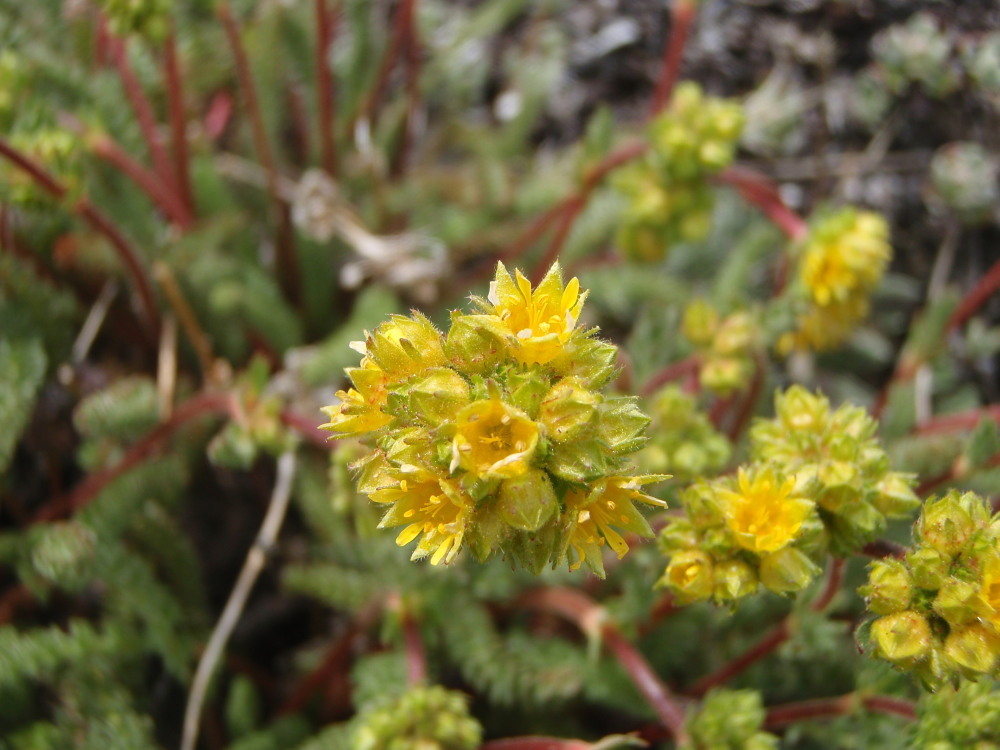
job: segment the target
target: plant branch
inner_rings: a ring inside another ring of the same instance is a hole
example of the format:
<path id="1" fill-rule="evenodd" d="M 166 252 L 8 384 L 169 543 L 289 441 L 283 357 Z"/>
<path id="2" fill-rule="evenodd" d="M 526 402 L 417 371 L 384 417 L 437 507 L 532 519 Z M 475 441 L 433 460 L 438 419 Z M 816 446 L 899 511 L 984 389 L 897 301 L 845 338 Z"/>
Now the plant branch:
<path id="1" fill-rule="evenodd" d="M 859 708 L 864 708 L 870 711 L 900 716 L 912 721 L 916 718 L 915 708 L 912 702 L 894 697 L 877 695 L 865 696 L 858 693 L 850 693 L 837 697 L 796 702 L 773 707 L 766 712 L 765 727 L 769 729 L 778 728 L 799 721 L 814 719 L 824 719 L 851 714 Z"/>
<path id="2" fill-rule="evenodd" d="M 731 186 L 737 190 L 743 198 L 756 207 L 779 229 L 791 240 L 798 241 L 806 236 L 808 229 L 806 221 L 784 203 L 774 183 L 765 175 L 743 166 L 730 166 L 714 178 L 719 183 Z"/>
<path id="3" fill-rule="evenodd" d="M 198 417 L 213 414 L 235 414 L 235 403 L 233 397 L 225 393 L 201 393 L 177 407 L 170 418 L 156 427 L 128 449 L 118 463 L 102 470 L 91 473 L 67 495 L 44 507 L 32 519 L 33 523 L 49 521 L 63 517 L 87 505 L 113 481 L 153 455 L 163 443 L 187 423 Z"/>
<path id="4" fill-rule="evenodd" d="M 816 599 L 812 602 L 811 607 L 813 611 L 820 612 L 824 611 L 832 602 L 836 595 L 839 591 L 843 580 L 845 565 L 845 560 L 841 558 L 833 557 L 830 562 L 826 583 L 824 589 Z"/>
<path id="5" fill-rule="evenodd" d="M 678 79 L 684 50 L 691 26 L 697 12 L 697 0 L 676 0 L 673 8 L 669 36 L 665 46 L 661 70 L 652 99 L 649 117 L 653 118 L 667 106 L 675 84 Z"/>
<path id="6" fill-rule="evenodd" d="M 240 617 L 255 583 L 266 562 L 268 555 L 274 546 L 285 516 L 290 499 L 295 471 L 295 455 L 293 451 L 287 451 L 279 457 L 277 464 L 277 475 L 265 517 L 253 545 L 249 551 L 234 587 L 199 662 L 185 712 L 181 750 L 195 750 L 199 729 L 201 712 L 208 686 L 217 664 Z"/>
<path id="7" fill-rule="evenodd" d="M 946 331 L 950 332 L 961 326 L 981 308 L 994 294 L 1000 287 L 1000 261 L 996 261 L 990 268 L 979 280 L 973 289 L 965 295 L 962 301 L 954 311 L 947 322 Z"/>
<path id="8" fill-rule="evenodd" d="M 676 698 L 651 667 L 645 658 L 621 633 L 614 624 L 606 621 L 604 609 L 582 592 L 572 589 L 560 587 L 547 587 L 531 590 L 519 599 L 519 605 L 550 611 L 572 621 L 588 637 L 599 638 L 608 648 L 628 674 L 639 691 L 654 710 L 662 723 L 669 731 L 679 746 L 687 741 L 684 710 Z"/>
<path id="9" fill-rule="evenodd" d="M 317 92 L 317 107 L 319 138 L 321 153 L 321 164 L 325 172 L 332 177 L 336 175 L 337 163 L 334 110 L 335 106 L 335 84 L 329 64 L 329 54 L 336 32 L 335 18 L 327 6 L 327 0 L 314 0 L 314 7 L 317 39 L 315 58 L 315 72 Z"/>
<path id="10" fill-rule="evenodd" d="M 696 697 L 702 697 L 711 689 L 727 682 L 732 678 L 744 671 L 753 664 L 771 653 L 787 640 L 791 633 L 788 617 L 779 624 L 747 651 L 718 670 L 702 678 L 694 684 L 688 693 Z"/>
<path id="11" fill-rule="evenodd" d="M 159 316 L 147 270 L 142 264 L 136 252 L 120 230 L 103 214 L 99 211 L 85 197 L 77 200 L 70 208 L 84 219 L 93 229 L 106 237 L 113 247 L 132 279 L 139 297 L 142 314 L 155 335 L 159 327 Z M 41 165 L 12 146 L 4 139 L 0 137 L 0 155 L 30 175 L 41 188 L 57 199 L 67 198 L 68 188 L 47 172 Z"/>
<path id="12" fill-rule="evenodd" d="M 119 75 L 126 96 L 132 108 L 148 149 L 154 169 L 161 179 L 169 184 L 172 189 L 176 189 L 173 172 L 168 154 L 158 130 L 158 123 L 151 104 L 145 93 L 128 60 L 127 51 L 128 39 L 111 38 L 111 52 L 112 60 Z"/>
<path id="13" fill-rule="evenodd" d="M 1000 423 L 1000 404 L 991 404 L 978 409 L 937 416 L 918 425 L 915 430 L 915 434 L 922 435 L 945 433 L 963 430 L 971 430 L 984 418 L 989 418 Z"/>
<path id="14" fill-rule="evenodd" d="M 402 0 L 396 11 L 392 34 L 385 52 L 383 56 L 368 98 L 364 106 L 362 116 L 369 121 L 370 125 L 374 130 L 378 115 L 378 111 L 388 83 L 389 76 L 393 69 L 406 42 L 407 27 L 409 22 L 407 17 L 412 7 L 412 0 Z"/>
<path id="15" fill-rule="evenodd" d="M 700 365 L 700 358 L 696 355 L 691 355 L 681 360 L 671 363 L 652 375 L 641 389 L 641 396 L 651 396 L 668 383 L 697 375 Z"/>
<path id="16" fill-rule="evenodd" d="M 190 158 L 187 137 L 187 118 L 185 108 L 183 86 L 183 78 L 180 68 L 175 31 L 172 27 L 165 40 L 164 61 L 168 108 L 174 164 L 174 172 L 179 196 L 190 216 L 195 213 L 195 203 L 190 174 Z"/>

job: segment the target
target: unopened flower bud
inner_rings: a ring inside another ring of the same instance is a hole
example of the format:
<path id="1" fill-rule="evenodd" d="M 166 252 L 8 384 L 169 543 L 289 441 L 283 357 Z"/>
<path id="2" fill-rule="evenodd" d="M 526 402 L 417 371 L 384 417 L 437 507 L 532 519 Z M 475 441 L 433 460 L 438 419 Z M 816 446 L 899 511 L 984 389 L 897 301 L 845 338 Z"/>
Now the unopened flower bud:
<path id="1" fill-rule="evenodd" d="M 788 593 L 802 590 L 821 572 L 820 568 L 802 551 L 794 547 L 786 547 L 761 558 L 759 575 L 761 583 L 770 590 L 779 593 Z"/>
<path id="2" fill-rule="evenodd" d="M 906 554 L 913 582 L 917 587 L 933 591 L 939 589 L 948 578 L 951 562 L 950 558 L 933 547 L 923 546 Z"/>
<path id="3" fill-rule="evenodd" d="M 682 333 L 693 345 L 705 347 L 712 343 L 719 325 L 719 312 L 706 300 L 699 298 L 688 304 L 684 311 L 682 323 Z"/>
<path id="4" fill-rule="evenodd" d="M 699 378 L 702 387 L 724 395 L 748 386 L 750 379 L 752 368 L 751 362 L 745 357 L 712 356 L 704 362 L 700 371 Z"/>
<path id="5" fill-rule="evenodd" d="M 537 530 L 549 519 L 558 507 L 558 501 L 549 479 L 544 471 L 532 470 L 519 477 L 502 481 L 497 500 L 497 509 L 501 518 L 512 527 L 529 531 Z"/>
<path id="6" fill-rule="evenodd" d="M 924 504 L 923 511 L 918 522 L 918 529 L 921 539 L 944 554 L 953 557 L 958 554 L 975 529 L 975 523 L 967 508 L 964 507 L 957 492 L 951 492 L 941 498 L 929 500 Z"/>
<path id="7" fill-rule="evenodd" d="M 927 619 L 920 614 L 911 610 L 907 610 L 879 618 L 872 624 L 871 633 L 872 639 L 880 656 L 900 666 L 912 666 L 928 654 L 932 646 L 933 636 Z"/>
<path id="8" fill-rule="evenodd" d="M 945 642 L 944 651 L 947 658 L 961 669 L 972 677 L 990 673 L 995 669 L 1000 658 L 1000 634 L 991 628 L 978 623 L 952 630 Z"/>
<path id="9" fill-rule="evenodd" d="M 953 626 L 962 624 L 972 621 L 976 616 L 975 605 L 978 592 L 978 587 L 972 583 L 953 578 L 949 578 L 939 590 L 932 606 L 935 612 Z"/>
<path id="10" fill-rule="evenodd" d="M 458 373 L 448 368 L 432 368 L 422 377 L 409 385 L 406 392 L 409 408 L 412 413 L 431 425 L 435 426 L 451 418 L 455 413 L 470 400 L 470 390 L 468 384 Z"/>
<path id="11" fill-rule="evenodd" d="M 736 559 L 732 559 L 715 564 L 715 577 L 714 598 L 718 601 L 736 600 L 755 593 L 758 587 L 758 576 L 752 567 L 744 561 Z"/>
<path id="12" fill-rule="evenodd" d="M 514 344 L 514 337 L 496 316 L 486 315 L 453 313 L 451 326 L 444 344 L 444 349 L 448 359 L 457 366 L 471 372 L 481 372 L 499 363 L 509 356 L 510 347 Z"/>
<path id="13" fill-rule="evenodd" d="M 889 472 L 876 485 L 876 494 L 872 501 L 873 505 L 882 513 L 887 516 L 898 517 L 909 515 L 920 506 L 920 499 L 913 490 L 911 475 L 895 472 Z"/>
<path id="14" fill-rule="evenodd" d="M 542 400 L 539 413 L 539 419 L 546 428 L 548 436 L 555 442 L 561 442 L 579 437 L 592 427 L 597 411 L 598 397 L 590 390 L 584 387 L 579 379 L 571 377 L 557 382 Z"/>
<path id="15" fill-rule="evenodd" d="M 881 615 L 902 611 L 909 607 L 913 593 L 913 585 L 905 565 L 897 560 L 881 560 L 872 564 L 868 584 L 858 591 L 866 597 L 868 609 L 873 613 Z"/>

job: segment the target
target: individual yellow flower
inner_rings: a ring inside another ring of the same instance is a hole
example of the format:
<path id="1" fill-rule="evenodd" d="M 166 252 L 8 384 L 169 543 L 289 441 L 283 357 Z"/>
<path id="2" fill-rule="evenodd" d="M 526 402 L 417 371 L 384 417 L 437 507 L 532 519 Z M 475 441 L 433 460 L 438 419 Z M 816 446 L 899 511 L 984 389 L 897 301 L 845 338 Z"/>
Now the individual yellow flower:
<path id="1" fill-rule="evenodd" d="M 558 263 L 554 264 L 534 291 L 529 281 L 517 269 L 513 279 L 502 263 L 498 263 L 495 279 L 491 284 L 488 299 L 493 307 L 492 312 L 500 318 L 507 329 L 517 337 L 518 346 L 513 354 L 518 361 L 528 364 L 544 364 L 556 358 L 572 336 L 587 295 L 580 292 L 579 279 L 573 278 L 564 286 Z"/>
<path id="2" fill-rule="evenodd" d="M 841 299 L 832 300 L 824 306 L 812 305 L 799 317 L 797 330 L 782 335 L 775 346 L 779 354 L 786 355 L 794 351 L 826 351 L 836 348 L 845 342 L 863 319 L 867 317 L 870 308 L 867 292 L 858 292 Z"/>
<path id="3" fill-rule="evenodd" d="M 336 395 L 340 400 L 339 404 L 323 407 L 322 411 L 329 417 L 330 421 L 319 427 L 344 436 L 356 436 L 377 430 L 387 425 L 392 421 L 392 417 L 382 411 L 388 397 L 386 388 L 388 380 L 385 374 L 376 364 L 366 357 L 358 368 L 350 368 L 346 370 L 356 388 L 338 391 Z"/>
<path id="4" fill-rule="evenodd" d="M 431 564 L 450 563 L 460 551 L 469 516 L 476 504 L 452 481 L 411 465 L 404 465 L 395 473 L 397 482 L 379 488 L 369 495 L 374 502 L 392 504 L 379 523 L 379 528 L 406 525 L 395 540 L 399 546 L 404 546 L 422 535 L 411 559 L 419 559 L 430 555 Z"/>
<path id="5" fill-rule="evenodd" d="M 1000 634 L 1000 554 L 995 554 L 988 557 L 982 567 L 982 581 L 979 592 L 979 598 L 982 604 L 981 616 L 983 620 L 990 624 Z"/>
<path id="6" fill-rule="evenodd" d="M 568 544 L 575 552 L 575 560 L 570 561 L 570 570 L 576 570 L 584 560 L 597 571 L 603 570 L 600 560 L 600 549 L 606 542 L 620 560 L 628 551 L 629 547 L 622 535 L 614 527 L 645 537 L 653 535 L 648 523 L 634 505 L 635 500 L 664 508 L 666 502 L 641 491 L 641 485 L 666 479 L 665 475 L 644 475 L 631 477 L 611 477 L 598 481 L 589 492 L 577 489 L 568 490 L 564 502 L 571 519 L 571 526 Z"/>
<path id="7" fill-rule="evenodd" d="M 814 504 L 807 499 L 793 495 L 795 484 L 794 478 L 781 479 L 768 467 L 752 476 L 741 468 L 738 477 L 738 491 L 723 489 L 718 492 L 718 498 L 726 524 L 740 547 L 758 553 L 774 552 L 786 546 L 796 538 L 803 524 L 814 508 Z"/>
<path id="8" fill-rule="evenodd" d="M 888 225 L 883 217 L 876 213 L 846 209 L 825 219 L 816 226 L 807 240 L 800 268 L 800 277 L 817 305 L 826 306 L 836 302 L 842 303 L 858 291 L 868 291 L 878 283 L 891 257 L 891 247 L 888 241 Z"/>
<path id="9" fill-rule="evenodd" d="M 668 586 L 674 593 L 676 603 L 682 605 L 710 598 L 715 589 L 715 574 L 713 558 L 701 549 L 682 550 L 672 556 L 660 584 Z"/>
<path id="10" fill-rule="evenodd" d="M 452 458 L 450 471 L 455 472 L 459 467 L 486 479 L 506 479 L 519 476 L 527 472 L 539 440 L 539 426 L 520 410 L 506 404 L 497 398 L 491 398 L 474 402 L 463 408 L 456 417 L 456 432 L 452 442 Z"/>

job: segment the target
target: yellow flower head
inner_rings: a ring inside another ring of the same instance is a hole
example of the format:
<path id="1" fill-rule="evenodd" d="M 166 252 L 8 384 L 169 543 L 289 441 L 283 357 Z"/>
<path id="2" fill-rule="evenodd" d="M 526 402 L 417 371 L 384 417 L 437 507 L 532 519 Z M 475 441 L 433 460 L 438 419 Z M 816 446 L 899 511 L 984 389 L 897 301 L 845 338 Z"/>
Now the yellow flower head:
<path id="1" fill-rule="evenodd" d="M 786 546 L 796 538 L 803 524 L 814 508 L 813 502 L 792 494 L 795 487 L 795 478 L 780 480 L 770 468 L 765 468 L 752 476 L 741 468 L 738 477 L 738 490 L 719 490 L 718 497 L 725 522 L 739 546 L 756 553 L 774 552 Z"/>
<path id="2" fill-rule="evenodd" d="M 320 427 L 343 436 L 355 436 L 374 431 L 386 426 L 392 421 L 392 417 L 381 411 L 387 400 L 387 376 L 376 364 L 366 357 L 359 368 L 350 368 L 346 370 L 356 388 L 338 391 L 336 395 L 340 400 L 339 404 L 323 407 L 323 411 L 331 420 Z"/>
<path id="3" fill-rule="evenodd" d="M 558 263 L 554 264 L 534 291 L 529 281 L 517 269 L 513 279 L 502 263 L 498 263 L 495 279 L 491 284 L 488 300 L 493 306 L 493 313 L 499 317 L 505 326 L 517 339 L 518 345 L 514 353 L 516 360 L 528 364 L 543 364 L 556 359 L 572 336 L 586 297 L 586 292 L 581 293 L 578 279 L 574 278 L 564 287 Z"/>
<path id="4" fill-rule="evenodd" d="M 422 535 L 411 559 L 418 559 L 430 555 L 430 564 L 450 563 L 460 550 L 469 516 L 474 507 L 474 501 L 460 490 L 452 481 L 411 465 L 404 465 L 396 474 L 397 482 L 377 489 L 370 496 L 374 502 L 392 504 L 379 523 L 379 528 L 406 525 L 396 538 L 397 545 L 403 546 Z"/>
<path id="5" fill-rule="evenodd" d="M 496 397 L 473 402 L 461 410 L 456 417 L 456 432 L 452 442 L 452 459 L 450 468 L 452 472 L 460 468 L 487 479 L 507 479 L 519 476 L 527 472 L 539 441 L 539 426 L 519 410 L 504 403 Z"/>
<path id="6" fill-rule="evenodd" d="M 1000 554 L 993 554 L 986 559 L 982 569 L 982 581 L 979 593 L 979 598 L 982 603 L 982 618 L 991 625 L 1000 634 Z"/>
<path id="7" fill-rule="evenodd" d="M 600 560 L 601 547 L 607 543 L 620 560 L 628 551 L 629 547 L 622 535 L 614 527 L 645 537 L 651 536 L 652 532 L 646 520 L 633 504 L 636 500 L 665 508 L 666 502 L 641 491 L 641 485 L 666 479 L 662 474 L 631 477 L 611 477 L 598 481 L 589 492 L 571 489 L 564 498 L 566 508 L 572 519 L 572 525 L 568 544 L 575 552 L 576 559 L 571 561 L 570 569 L 575 571 L 585 560 L 597 571 L 603 570 Z"/>
<path id="8" fill-rule="evenodd" d="M 824 306 L 811 304 L 799 317 L 797 330 L 783 335 L 777 343 L 776 348 L 779 354 L 786 355 L 794 351 L 828 351 L 842 345 L 851 335 L 863 319 L 867 317 L 870 307 L 867 292 L 860 291 L 851 294 L 842 299 L 834 299 Z"/>
<path id="9" fill-rule="evenodd" d="M 857 291 L 870 291 L 880 280 L 891 257 L 891 247 L 888 241 L 888 227 L 884 218 L 876 213 L 846 209 L 825 219 L 814 228 L 807 240 L 800 268 L 800 279 L 809 291 L 815 304 L 824 307 L 834 303 L 842 304 Z"/>

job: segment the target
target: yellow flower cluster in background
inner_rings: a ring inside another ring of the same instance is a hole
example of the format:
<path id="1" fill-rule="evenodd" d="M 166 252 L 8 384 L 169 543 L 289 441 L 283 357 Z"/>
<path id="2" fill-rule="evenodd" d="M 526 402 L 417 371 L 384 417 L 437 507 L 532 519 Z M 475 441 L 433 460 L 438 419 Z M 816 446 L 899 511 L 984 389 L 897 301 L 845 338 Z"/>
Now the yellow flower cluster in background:
<path id="1" fill-rule="evenodd" d="M 709 303 L 702 299 L 696 299 L 685 308 L 681 331 L 695 347 L 699 362 L 699 382 L 701 387 L 723 395 L 746 388 L 751 380 L 755 364 L 754 357 L 760 336 L 760 325 L 749 310 L 739 310 L 724 317 Z"/>
<path id="2" fill-rule="evenodd" d="M 798 350 L 825 351 L 841 345 L 868 314 L 871 294 L 882 278 L 892 256 L 887 221 L 879 214 L 847 207 L 816 220 L 810 228 L 809 234 L 796 252 L 796 290 L 801 306 L 796 330 L 779 338 L 777 349 L 782 353 Z"/>
<path id="3" fill-rule="evenodd" d="M 643 433 L 649 421 L 632 398 L 604 396 L 600 391 L 615 375 L 616 348 L 577 325 L 586 296 L 575 278 L 565 285 L 556 264 L 534 290 L 519 271 L 512 277 L 500 263 L 487 298 L 473 298 L 477 313 L 453 312 L 450 330 L 443 335 L 422 315 L 393 316 L 354 347 L 364 355 L 359 366 L 346 370 L 354 387 L 338 393 L 339 403 L 324 409 L 330 420 L 324 427 L 337 435 L 366 437 L 375 450 L 357 463 L 359 489 L 386 509 L 380 527 L 403 526 L 396 543 L 403 545 L 416 541 L 413 559 L 429 557 L 432 564 L 451 562 L 466 547 L 481 561 L 497 551 L 532 570 L 567 562 L 572 570 L 583 564 L 603 575 L 602 552 L 608 547 L 621 558 L 629 549 L 623 533 L 649 536 L 653 533 L 635 503 L 662 506 L 663 502 L 641 491 L 643 485 L 665 478 L 661 475 L 632 476 L 626 460 L 646 442 Z"/>
<path id="4" fill-rule="evenodd" d="M 632 259 L 650 262 L 662 259 L 674 243 L 703 240 L 710 228 L 714 197 L 706 178 L 722 170 L 732 162 L 744 120 L 742 106 L 732 101 L 705 96 L 698 84 L 687 80 L 677 86 L 669 107 L 650 123 L 648 131 L 650 150 L 645 159 L 621 170 L 615 184 L 627 199 L 627 204 L 617 238 L 618 246 Z"/>
<path id="5" fill-rule="evenodd" d="M 669 473 L 679 479 L 689 479 L 715 473 L 728 462 L 731 452 L 731 444 L 727 437 L 716 430 L 704 413 L 698 411 L 696 397 L 685 393 L 675 385 L 669 385 L 656 394 L 649 403 L 652 422 L 648 431 L 649 441 L 637 457 L 643 470 L 655 473 Z"/>
<path id="6" fill-rule="evenodd" d="M 915 544 L 902 559 L 879 560 L 871 564 L 868 584 L 859 590 L 866 598 L 868 610 L 877 617 L 869 626 L 874 655 L 914 674 L 929 690 L 937 689 L 960 678 L 1000 677 L 1000 514 L 992 514 L 990 504 L 973 493 L 951 492 L 943 497 L 927 501 L 915 526 Z"/>
<path id="7" fill-rule="evenodd" d="M 760 585 L 779 594 L 800 591 L 821 571 L 818 564 L 829 554 L 846 557 L 882 531 L 888 518 L 905 517 L 919 506 L 909 476 L 890 470 L 888 458 L 874 436 L 877 425 L 861 408 L 844 405 L 833 411 L 827 399 L 796 385 L 775 397 L 776 418 L 757 421 L 750 432 L 750 462 L 739 469 L 739 476 L 697 481 L 680 496 L 685 516 L 672 519 L 660 536 L 661 548 L 670 559 L 660 584 L 670 588 L 680 603 L 712 598 L 717 602 L 732 601 L 754 593 Z"/>

